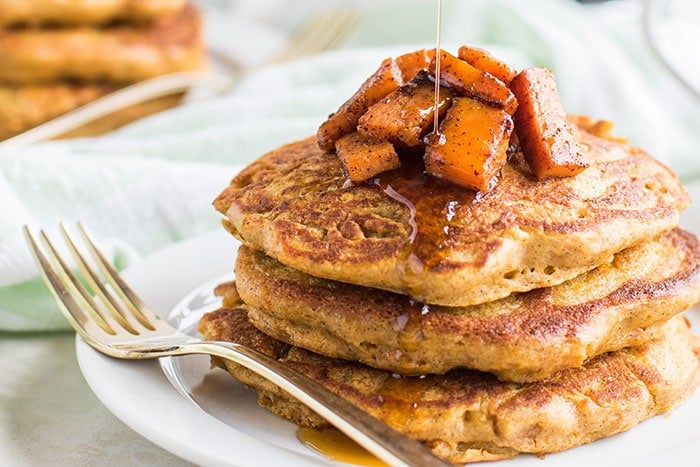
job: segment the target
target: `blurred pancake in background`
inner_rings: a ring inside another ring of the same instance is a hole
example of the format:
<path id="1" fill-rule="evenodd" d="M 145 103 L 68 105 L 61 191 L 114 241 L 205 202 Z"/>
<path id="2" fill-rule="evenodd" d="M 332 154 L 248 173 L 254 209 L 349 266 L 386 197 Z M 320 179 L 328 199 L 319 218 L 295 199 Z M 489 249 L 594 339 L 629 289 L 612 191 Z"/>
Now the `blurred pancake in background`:
<path id="1" fill-rule="evenodd" d="M 59 84 L 18 86 L 0 86 L 0 140 L 5 139 L 63 114 L 113 92 L 120 88 L 109 84 L 80 84 L 63 83 Z M 138 119 L 178 105 L 183 97 L 182 93 L 162 97 L 134 105 L 92 121 L 60 136 L 65 137 L 93 136 L 105 133 Z"/>
<path id="2" fill-rule="evenodd" d="M 117 21 L 136 23 L 148 22 L 160 17 L 178 13 L 185 6 L 186 0 L 41 0 L 0 0 L 0 26 L 35 25 L 101 25 Z"/>
<path id="3" fill-rule="evenodd" d="M 105 0 L 92 2 L 77 1 L 19 2 L 0 0 L 0 140 L 13 136 L 136 82 L 175 72 L 200 70 L 204 68 L 205 49 L 202 40 L 202 22 L 199 10 L 182 0 L 150 1 Z M 60 136 L 65 137 L 96 135 L 104 133 L 142 117 L 178 105 L 184 94 L 178 93 L 134 105 L 91 122 Z"/>
<path id="4" fill-rule="evenodd" d="M 129 83 L 173 72 L 202 68 L 201 18 L 193 6 L 187 6 L 177 14 L 159 19 L 141 27 L 125 24 L 120 24 L 100 29 L 92 27 L 37 29 L 11 29 L 0 32 L 0 82 L 7 84 L 47 83 L 63 80 Z"/>

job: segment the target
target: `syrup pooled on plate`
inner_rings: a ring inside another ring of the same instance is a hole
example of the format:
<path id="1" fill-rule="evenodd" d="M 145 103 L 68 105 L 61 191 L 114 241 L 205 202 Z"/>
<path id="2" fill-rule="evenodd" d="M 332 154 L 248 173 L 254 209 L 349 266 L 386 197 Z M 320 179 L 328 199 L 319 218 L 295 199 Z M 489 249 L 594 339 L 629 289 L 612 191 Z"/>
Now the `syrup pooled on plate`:
<path id="1" fill-rule="evenodd" d="M 304 445 L 334 461 L 370 467 L 389 467 L 385 463 L 348 437 L 336 428 L 327 428 L 319 429 L 302 427 L 297 430 L 297 437 Z"/>

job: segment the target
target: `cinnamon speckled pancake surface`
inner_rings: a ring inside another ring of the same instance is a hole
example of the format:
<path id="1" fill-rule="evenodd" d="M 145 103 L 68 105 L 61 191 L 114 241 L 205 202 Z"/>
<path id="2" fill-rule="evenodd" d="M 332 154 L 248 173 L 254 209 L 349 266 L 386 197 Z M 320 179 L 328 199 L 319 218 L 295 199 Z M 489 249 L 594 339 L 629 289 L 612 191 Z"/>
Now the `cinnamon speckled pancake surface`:
<path id="1" fill-rule="evenodd" d="M 111 84 L 71 83 L 63 82 L 38 85 L 6 86 L 0 85 L 0 141 L 22 132 L 113 92 L 121 87 Z M 151 100 L 134 105 L 95 120 L 60 136 L 69 137 L 99 135 L 140 118 L 178 105 L 184 96 L 180 93 Z"/>

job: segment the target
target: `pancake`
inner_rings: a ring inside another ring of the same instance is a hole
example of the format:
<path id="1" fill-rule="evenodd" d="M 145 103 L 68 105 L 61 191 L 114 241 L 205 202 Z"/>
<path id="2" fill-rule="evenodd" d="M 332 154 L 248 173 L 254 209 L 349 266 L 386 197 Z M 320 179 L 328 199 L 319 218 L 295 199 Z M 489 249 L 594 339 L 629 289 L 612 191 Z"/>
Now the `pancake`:
<path id="1" fill-rule="evenodd" d="M 613 261 L 557 286 L 513 295 L 493 302 L 461 308 L 430 306 L 394 293 L 317 278 L 287 267 L 258 251 L 242 246 L 239 250 L 236 265 L 236 285 L 241 298 L 250 308 L 249 319 L 261 331 L 283 341 L 323 355 L 361 362 L 370 366 L 404 374 L 443 373 L 459 366 L 495 373 L 502 380 L 523 382 L 541 380 L 563 369 L 579 366 L 595 355 L 642 343 L 657 335 L 662 324 L 700 300 L 700 246 L 695 235 L 676 229 L 663 238 L 618 253 Z"/>
<path id="2" fill-rule="evenodd" d="M 60 83 L 56 84 L 17 86 L 0 86 L 0 140 L 8 138 L 38 125 L 117 90 L 119 86 L 104 84 L 81 84 Z M 102 134 L 142 117 L 176 106 L 182 101 L 183 93 L 155 99 L 128 107 L 75 129 L 61 136 L 65 137 L 90 136 Z"/>
<path id="3" fill-rule="evenodd" d="M 183 8 L 186 0 L 34 0 L 0 0 L 0 26 L 29 25 L 100 25 L 117 21 L 122 21 L 134 23 L 143 23 L 163 16 L 175 14 Z"/>
<path id="4" fill-rule="evenodd" d="M 187 6 L 177 14 L 159 19 L 142 27 L 121 24 L 101 29 L 86 27 L 63 29 L 14 29 L 0 30 L 0 83 L 21 85 L 43 83 L 65 80 L 129 83 L 146 79 L 171 72 L 200 69 L 203 65 L 203 47 L 200 36 L 201 20 L 199 13 L 193 6 Z"/>
<path id="5" fill-rule="evenodd" d="M 661 336 L 641 346 L 598 356 L 583 367 L 563 371 L 542 382 L 523 384 L 501 382 L 490 374 L 459 369 L 442 376 L 403 377 L 355 363 L 320 356 L 296 347 L 291 347 L 261 333 L 247 321 L 245 307 L 218 310 L 203 317 L 199 329 L 205 338 L 238 342 L 271 356 L 320 383 L 408 436 L 425 442 L 438 455 L 454 463 L 507 458 L 523 453 L 543 454 L 567 449 L 626 430 L 654 415 L 666 412 L 687 398 L 698 384 L 698 343 L 682 317 L 674 318 L 665 325 Z M 213 357 L 214 364 L 227 369 L 233 376 L 257 390 L 260 404 L 302 426 L 325 427 L 327 422 L 269 382 L 236 364 Z"/>
<path id="6" fill-rule="evenodd" d="M 511 155 L 498 184 L 484 195 L 423 175 L 421 167 L 405 158 L 403 168 L 381 174 L 371 181 L 355 184 L 347 182 L 337 156 L 319 149 L 314 137 L 288 144 L 261 157 L 238 174 L 214 201 L 215 208 L 226 216 L 224 226 L 241 241 L 298 270 L 319 277 L 406 294 L 419 301 L 448 306 L 466 306 L 493 301 L 517 292 L 559 284 L 610 260 L 615 253 L 665 234 L 678 224 L 679 214 L 691 202 L 683 186 L 669 169 L 638 148 L 596 136 L 574 125 L 575 135 L 592 166 L 576 176 L 538 181 L 531 175 L 519 151 Z"/>

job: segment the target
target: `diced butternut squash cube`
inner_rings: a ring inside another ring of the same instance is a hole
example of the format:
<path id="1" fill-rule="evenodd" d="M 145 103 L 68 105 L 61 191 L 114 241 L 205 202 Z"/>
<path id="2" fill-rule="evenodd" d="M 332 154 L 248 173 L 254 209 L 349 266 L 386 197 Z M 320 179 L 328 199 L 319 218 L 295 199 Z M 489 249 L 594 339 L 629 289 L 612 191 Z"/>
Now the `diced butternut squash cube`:
<path id="1" fill-rule="evenodd" d="M 398 168 L 401 163 L 392 143 L 355 132 L 341 137 L 335 143 L 336 152 L 349 179 L 353 182 L 360 182 L 386 171 Z"/>
<path id="2" fill-rule="evenodd" d="M 513 129 L 513 121 L 510 115 L 504 111 L 467 97 L 456 97 L 441 123 L 438 135 L 433 134 L 429 136 L 424 159 L 426 170 L 428 174 L 477 191 L 486 192 L 492 187 L 501 169 L 507 161 L 507 152 L 510 136 Z"/>
<path id="3" fill-rule="evenodd" d="M 416 51 L 399 56 L 395 58 L 396 65 L 401 70 L 404 84 L 413 79 L 418 73 L 419 71 L 428 69 L 435 55 L 435 49 L 421 49 Z"/>
<path id="4" fill-rule="evenodd" d="M 476 68 L 468 63 L 441 49 L 440 54 L 440 78 L 441 82 L 454 88 L 457 94 L 476 99 L 503 110 L 512 115 L 517 108 L 518 102 L 513 94 L 504 83 L 490 74 Z M 433 59 L 430 66 L 431 72 L 435 75 L 437 60 Z"/>
<path id="5" fill-rule="evenodd" d="M 402 143 L 408 146 L 417 146 L 421 144 L 423 136 L 430 131 L 431 127 L 434 123 L 435 109 L 435 86 L 426 70 L 421 70 L 410 82 L 396 90 L 374 105 L 360 118 L 357 131 L 382 139 L 397 143 Z M 438 106 L 438 112 L 443 114 L 453 93 L 449 89 L 441 88 Z"/>
<path id="6" fill-rule="evenodd" d="M 559 97 L 554 74 L 545 68 L 527 68 L 519 73 L 511 83 L 511 88 L 518 100 L 519 106 L 514 118 L 518 138 L 524 157 L 535 176 L 539 179 L 554 177 L 566 177 L 576 175 L 587 167 L 588 163 L 575 139 L 566 119 L 566 114 Z"/>
<path id="7" fill-rule="evenodd" d="M 489 52 L 481 48 L 464 45 L 459 48 L 458 53 L 458 57 L 481 71 L 487 72 L 501 81 L 502 81 L 507 87 L 517 74 L 517 70 L 508 64 L 496 58 Z"/>
<path id="8" fill-rule="evenodd" d="M 365 113 L 367 109 L 403 84 L 402 74 L 393 59 L 385 59 L 375 73 L 367 79 L 353 96 L 349 99 L 318 128 L 317 137 L 319 147 L 326 151 L 332 151 L 334 147 L 334 142 L 343 135 L 351 133 L 355 131 L 359 118 Z"/>

